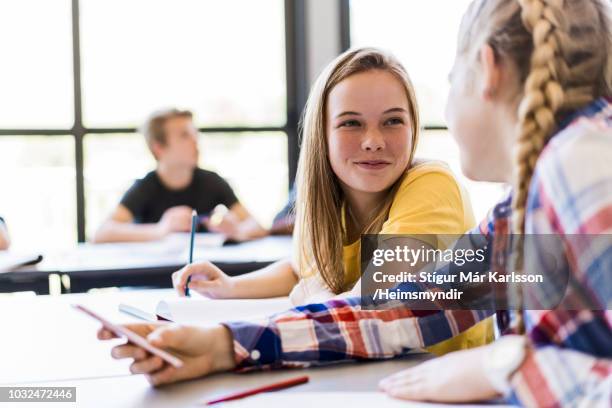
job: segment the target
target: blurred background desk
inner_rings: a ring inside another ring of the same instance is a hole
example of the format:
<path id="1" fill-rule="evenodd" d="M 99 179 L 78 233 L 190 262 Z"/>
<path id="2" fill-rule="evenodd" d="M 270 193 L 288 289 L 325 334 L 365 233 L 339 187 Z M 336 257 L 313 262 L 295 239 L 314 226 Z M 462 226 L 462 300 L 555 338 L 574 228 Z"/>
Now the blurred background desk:
<path id="1" fill-rule="evenodd" d="M 171 287 L 171 274 L 185 265 L 188 257 L 189 234 L 175 234 L 161 241 L 146 243 L 80 244 L 73 249 L 51 253 L 43 253 L 43 261 L 37 265 L 21 268 L 17 271 L 0 273 L 0 292 L 8 292 L 30 290 L 40 294 L 54 293 L 53 280 L 61 280 L 61 293 L 84 292 L 93 288 L 134 286 L 164 288 Z M 291 236 L 275 236 L 233 245 L 221 245 L 222 241 L 212 234 L 198 234 L 194 255 L 195 260 L 210 260 L 231 277 L 252 271 L 284 258 L 291 256 Z"/>

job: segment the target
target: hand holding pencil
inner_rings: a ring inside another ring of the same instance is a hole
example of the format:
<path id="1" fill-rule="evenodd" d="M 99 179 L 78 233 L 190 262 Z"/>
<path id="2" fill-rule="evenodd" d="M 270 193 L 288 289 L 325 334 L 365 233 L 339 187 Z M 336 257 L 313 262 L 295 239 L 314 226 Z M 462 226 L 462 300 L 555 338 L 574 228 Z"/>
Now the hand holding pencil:
<path id="1" fill-rule="evenodd" d="M 197 226 L 199 222 L 197 212 L 194 208 L 192 211 L 191 224 L 190 241 L 189 256 L 188 265 L 191 265 L 193 262 L 193 256 L 195 237 L 195 233 L 197 229 Z M 189 288 L 189 284 L 191 280 L 191 276 L 188 276 L 187 280 L 184 287 L 184 292 L 185 296 L 189 297 L 190 295 Z"/>

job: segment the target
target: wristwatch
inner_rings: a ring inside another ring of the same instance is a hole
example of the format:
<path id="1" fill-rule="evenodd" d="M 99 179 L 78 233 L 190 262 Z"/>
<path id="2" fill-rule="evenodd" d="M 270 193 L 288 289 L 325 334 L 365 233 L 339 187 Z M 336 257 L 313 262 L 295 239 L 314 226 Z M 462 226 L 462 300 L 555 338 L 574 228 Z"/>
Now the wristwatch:
<path id="1" fill-rule="evenodd" d="M 484 365 L 485 373 L 493 388 L 501 394 L 505 396 L 509 395 L 511 391 L 510 380 L 511 375 L 520 367 L 526 356 L 527 340 L 524 336 L 514 335 L 505 335 L 490 345 L 487 355 L 485 356 Z"/>

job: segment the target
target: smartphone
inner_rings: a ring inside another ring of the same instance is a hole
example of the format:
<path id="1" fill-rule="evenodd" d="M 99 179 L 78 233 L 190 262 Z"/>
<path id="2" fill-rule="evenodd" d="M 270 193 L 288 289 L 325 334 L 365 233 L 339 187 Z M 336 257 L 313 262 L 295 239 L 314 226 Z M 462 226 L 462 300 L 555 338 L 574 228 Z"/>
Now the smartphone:
<path id="1" fill-rule="evenodd" d="M 176 368 L 180 368 L 183 366 L 183 362 L 178 358 L 167 352 L 157 347 L 151 345 L 145 338 L 130 330 L 122 326 L 114 324 L 102 317 L 85 306 L 74 304 L 73 307 L 95 319 L 101 323 L 105 329 L 110 331 L 119 337 L 125 337 L 131 343 L 144 349 L 150 353 L 163 359 L 163 360 Z"/>

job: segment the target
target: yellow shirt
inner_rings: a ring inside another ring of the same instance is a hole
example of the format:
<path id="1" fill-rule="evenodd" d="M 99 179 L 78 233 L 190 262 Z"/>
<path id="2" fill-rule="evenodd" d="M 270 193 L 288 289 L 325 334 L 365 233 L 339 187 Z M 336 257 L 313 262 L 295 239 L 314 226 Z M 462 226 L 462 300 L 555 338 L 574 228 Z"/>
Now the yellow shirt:
<path id="1" fill-rule="evenodd" d="M 468 195 L 460 186 L 451 172 L 444 163 L 429 161 L 414 166 L 409 169 L 397 192 L 390 209 L 388 218 L 383 225 L 380 234 L 462 234 L 476 225 Z M 483 345 L 493 340 L 493 327 L 491 318 L 481 322 L 459 335 L 430 347 L 426 350 L 438 355 L 461 349 Z M 360 239 L 343 247 L 343 257 L 347 287 L 353 286 L 361 277 L 360 262 Z"/>
<path id="2" fill-rule="evenodd" d="M 461 235 L 476 225 L 468 195 L 461 187 L 448 167 L 443 162 L 427 161 L 413 166 L 408 170 L 393 200 L 387 220 L 383 224 L 380 234 L 421 234 L 425 235 L 440 234 Z M 325 284 L 312 265 L 299 265 L 300 281 L 289 296 L 294 304 L 321 302 L 336 296 Z M 428 351 L 438 355 L 461 349 L 484 345 L 494 339 L 492 319 L 490 318 L 481 322 L 457 336 L 427 348 Z M 360 255 L 360 239 L 343 247 L 343 259 L 346 287 L 353 287 L 361 278 Z M 294 244 L 298 245 L 298 240 L 294 238 Z M 294 268 L 298 266 L 294 258 Z M 296 246 L 293 253 L 298 254 Z"/>

